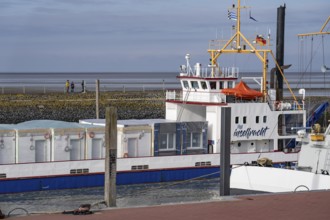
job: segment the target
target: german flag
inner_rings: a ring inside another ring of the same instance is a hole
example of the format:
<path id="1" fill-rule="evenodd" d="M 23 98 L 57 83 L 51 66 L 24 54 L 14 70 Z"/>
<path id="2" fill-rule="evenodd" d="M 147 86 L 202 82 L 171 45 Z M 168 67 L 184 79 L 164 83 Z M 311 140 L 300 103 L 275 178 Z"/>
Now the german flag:
<path id="1" fill-rule="evenodd" d="M 257 35 L 256 38 L 256 43 L 257 43 L 261 46 L 265 46 L 267 42 L 261 35 Z"/>

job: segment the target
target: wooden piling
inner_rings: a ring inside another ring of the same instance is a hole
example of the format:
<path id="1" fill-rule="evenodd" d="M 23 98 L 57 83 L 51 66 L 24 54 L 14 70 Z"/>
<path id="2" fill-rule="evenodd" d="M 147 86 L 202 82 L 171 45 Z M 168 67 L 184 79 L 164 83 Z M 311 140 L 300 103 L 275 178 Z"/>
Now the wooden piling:
<path id="1" fill-rule="evenodd" d="M 221 124 L 220 145 L 221 143 L 220 150 L 220 170 L 221 168 L 220 177 L 220 196 L 225 196 L 230 195 L 230 143 L 231 121 L 231 108 L 229 107 L 222 107 L 221 110 Z"/>
<path id="2" fill-rule="evenodd" d="M 99 89 L 100 84 L 99 80 L 96 80 L 96 119 L 99 119 L 99 95 L 100 87 Z"/>
<path id="3" fill-rule="evenodd" d="M 106 116 L 105 139 L 106 148 L 105 169 L 105 175 L 104 196 L 105 202 L 108 207 L 116 207 L 116 178 L 117 146 L 117 109 L 114 107 L 106 107 Z"/>

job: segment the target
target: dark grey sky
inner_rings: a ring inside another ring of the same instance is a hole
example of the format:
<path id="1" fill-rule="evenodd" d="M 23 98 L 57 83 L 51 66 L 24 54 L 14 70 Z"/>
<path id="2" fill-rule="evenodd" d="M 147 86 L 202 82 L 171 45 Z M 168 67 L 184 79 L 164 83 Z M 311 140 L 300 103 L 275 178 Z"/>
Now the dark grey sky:
<path id="1" fill-rule="evenodd" d="M 184 57 L 186 53 L 190 53 L 192 62 L 199 62 L 207 66 L 209 57 L 207 52 L 209 40 L 216 38 L 228 39 L 230 35 L 232 22 L 227 19 L 227 9 L 237 1 L 222 0 L 95 0 L 0 0 L 0 72 L 90 72 L 103 71 L 107 72 L 128 71 L 178 71 L 178 65 L 185 63 Z M 289 0 L 286 4 L 286 45 L 285 57 L 286 63 L 293 63 L 292 71 L 297 71 L 303 68 L 303 63 L 307 63 L 310 54 L 311 42 L 310 38 L 303 39 L 304 45 L 299 48 L 296 34 L 301 33 L 318 31 L 330 14 L 330 0 Z M 283 5 L 284 1 L 274 0 L 241 0 L 242 5 L 250 5 L 252 14 L 259 22 L 248 19 L 250 9 L 244 10 L 242 14 L 245 35 L 252 39 L 257 34 L 267 34 L 269 27 L 275 44 L 277 6 Z M 222 66 L 239 66 L 242 71 L 260 71 L 256 58 L 232 56 L 226 59 L 221 58 Z M 315 37 L 313 43 L 313 49 L 317 49 L 312 68 L 318 72 L 323 61 L 321 41 L 321 37 Z M 325 62 L 330 67 L 330 48 L 329 35 L 325 39 Z M 302 50 L 305 55 L 302 59 L 298 54 Z"/>

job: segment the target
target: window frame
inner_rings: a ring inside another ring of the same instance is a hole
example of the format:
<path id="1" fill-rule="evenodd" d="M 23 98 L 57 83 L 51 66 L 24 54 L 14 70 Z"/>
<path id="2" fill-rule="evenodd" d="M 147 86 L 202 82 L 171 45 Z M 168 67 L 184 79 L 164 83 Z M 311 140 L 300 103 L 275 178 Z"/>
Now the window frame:
<path id="1" fill-rule="evenodd" d="M 172 151 L 176 149 L 176 133 L 160 133 L 159 136 L 159 151 Z M 166 134 L 166 148 L 161 147 L 163 146 L 162 141 L 163 141 L 162 136 L 165 136 Z M 171 148 L 170 146 L 170 140 L 172 143 Z"/>
<path id="2" fill-rule="evenodd" d="M 202 145 L 203 140 L 202 136 L 202 132 L 187 132 L 187 149 L 202 149 L 203 147 L 203 143 Z M 198 139 L 197 142 L 198 140 L 197 144 L 199 141 L 199 146 L 195 145 L 193 145 L 193 143 L 194 135 L 198 135 Z"/>

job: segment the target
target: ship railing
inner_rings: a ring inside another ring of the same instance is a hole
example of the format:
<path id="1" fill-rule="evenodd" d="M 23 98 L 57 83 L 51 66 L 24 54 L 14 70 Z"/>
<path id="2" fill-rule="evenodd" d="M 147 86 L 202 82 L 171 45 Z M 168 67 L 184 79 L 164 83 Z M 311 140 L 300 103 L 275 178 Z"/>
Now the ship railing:
<path id="1" fill-rule="evenodd" d="M 211 67 L 213 66 L 205 67 L 201 67 L 201 65 L 200 64 L 196 64 L 194 69 L 192 69 L 188 72 L 182 73 L 180 73 L 180 76 L 189 76 L 207 78 L 238 78 L 239 76 L 239 68 L 237 67 L 216 67 L 218 66 Z"/>
<path id="2" fill-rule="evenodd" d="M 173 90 L 175 91 L 166 91 L 166 100 L 180 101 L 185 102 L 194 102 L 221 103 L 226 103 L 226 95 L 221 93 L 215 93 L 195 92 L 191 92 L 185 91 L 187 92 L 179 91 L 180 92 Z"/>
<path id="3" fill-rule="evenodd" d="M 177 97 L 177 93 L 174 89 L 174 91 L 166 91 L 166 100 L 177 100 L 178 96 Z"/>

